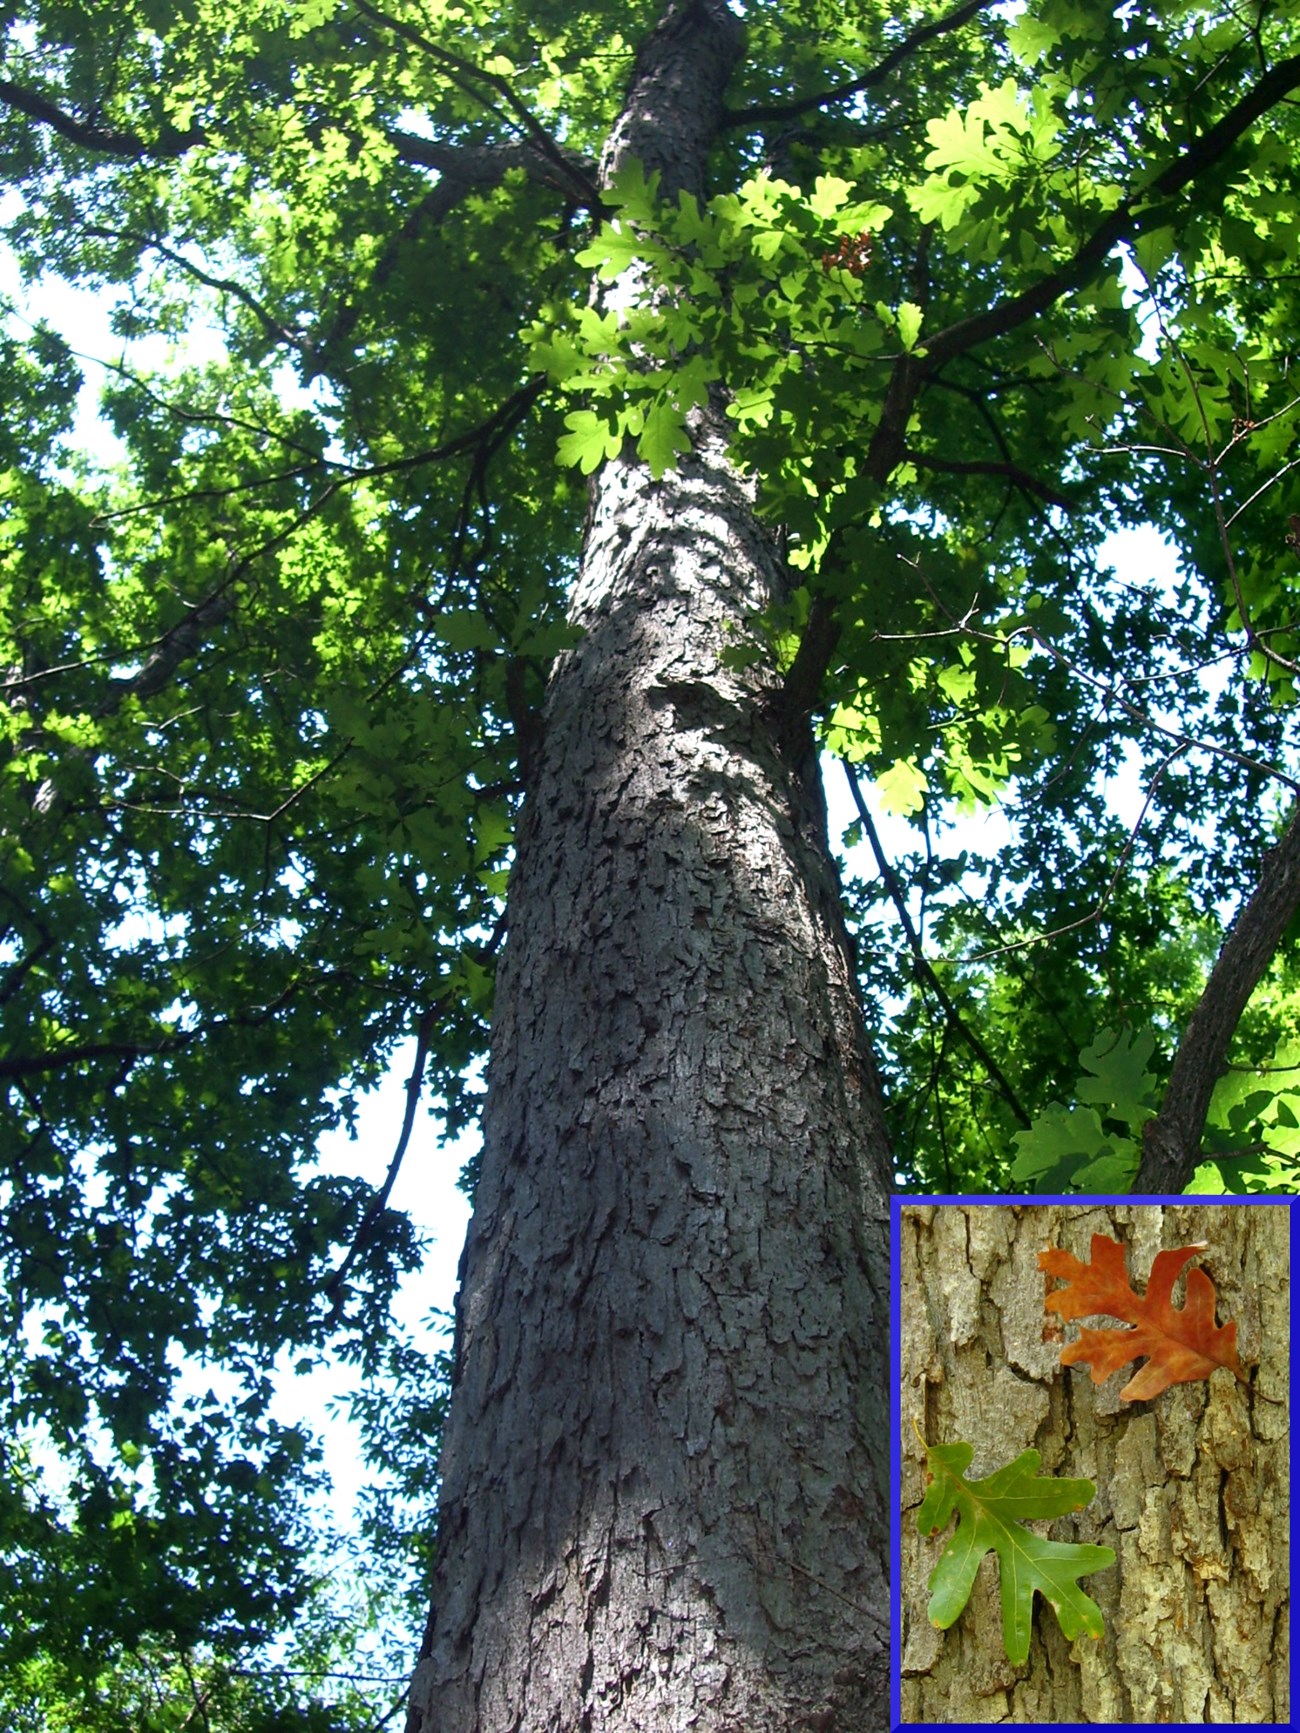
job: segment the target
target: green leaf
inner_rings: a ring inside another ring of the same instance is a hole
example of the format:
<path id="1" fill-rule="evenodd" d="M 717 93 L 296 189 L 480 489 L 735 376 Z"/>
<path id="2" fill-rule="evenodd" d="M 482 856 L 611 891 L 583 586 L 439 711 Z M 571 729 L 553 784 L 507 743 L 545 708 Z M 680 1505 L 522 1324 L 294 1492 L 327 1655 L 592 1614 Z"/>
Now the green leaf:
<path id="1" fill-rule="evenodd" d="M 1155 1081 L 1146 1068 L 1156 1048 L 1152 1033 L 1103 1029 L 1080 1057 L 1087 1074 L 1077 1082 L 1071 1104 L 1053 1102 L 1036 1115 L 1030 1127 L 1015 1134 L 1017 1153 L 1012 1165 L 1012 1177 L 1032 1184 L 1037 1191 L 1076 1190 L 1095 1194 L 1129 1189 L 1140 1159 L 1139 1131 L 1155 1110 Z M 1126 1136 L 1108 1131 L 1102 1121 L 1122 1121 L 1134 1135 Z"/>
<path id="2" fill-rule="evenodd" d="M 492 649 L 500 648 L 501 635 L 482 614 L 475 610 L 449 610 L 438 615 L 438 630 L 444 642 L 453 650 Z"/>
<path id="3" fill-rule="evenodd" d="M 852 183 L 834 175 L 819 175 L 816 181 L 813 193 L 807 202 L 815 215 L 825 220 L 832 218 L 850 199 L 854 190 Z"/>
<path id="4" fill-rule="evenodd" d="M 915 758 L 897 760 L 875 780 L 876 789 L 886 810 L 901 816 L 909 816 L 922 808 L 929 785 L 926 776 L 919 768 Z"/>
<path id="5" fill-rule="evenodd" d="M 1032 1448 L 987 1478 L 969 1481 L 964 1478 L 974 1454 L 971 1444 L 926 1445 L 930 1484 L 916 1521 L 923 1535 L 938 1533 L 957 1514 L 958 1526 L 929 1578 L 931 1622 L 941 1630 L 951 1626 L 967 1604 L 980 1562 L 989 1549 L 998 1554 L 1004 1646 L 1011 1663 L 1022 1666 L 1029 1656 L 1033 1594 L 1040 1591 L 1052 1606 L 1065 1637 L 1073 1639 L 1084 1633 L 1099 1638 L 1104 1626 L 1099 1606 L 1078 1587 L 1078 1577 L 1111 1566 L 1117 1557 L 1110 1547 L 1050 1541 L 1023 1526 L 1028 1521 L 1058 1517 L 1086 1507 L 1096 1493 L 1090 1480 L 1037 1476 L 1041 1454 Z"/>
<path id="6" fill-rule="evenodd" d="M 1018 1180 L 1036 1183 L 1038 1189 L 1051 1189 L 1067 1185 L 1078 1165 L 1096 1160 L 1109 1151 L 1110 1145 L 1097 1114 L 1091 1107 L 1053 1102 L 1037 1115 L 1028 1129 L 1016 1133 L 1014 1140 L 1018 1152 L 1012 1165 L 1012 1176 Z"/>
<path id="7" fill-rule="evenodd" d="M 1081 1055 L 1081 1062 L 1091 1076 L 1080 1080 L 1075 1091 L 1078 1101 L 1098 1105 L 1109 1110 L 1103 1117 L 1123 1120 L 1136 1130 L 1155 1110 L 1155 1079 L 1146 1068 L 1155 1051 L 1155 1037 L 1150 1031 L 1102 1030 L 1097 1038 Z"/>
<path id="8" fill-rule="evenodd" d="M 558 440 L 557 454 L 562 465 L 577 465 L 585 476 L 593 473 L 602 462 L 617 455 L 622 443 L 622 432 L 590 410 L 582 409 L 565 414 L 565 424 L 571 431 Z"/>
<path id="9" fill-rule="evenodd" d="M 916 347 L 916 342 L 923 320 L 922 308 L 912 303 L 905 302 L 898 308 L 897 319 L 897 326 L 901 343 L 905 352 L 912 352 Z"/>
<path id="10" fill-rule="evenodd" d="M 675 468 L 677 457 L 690 450 L 690 441 L 685 432 L 685 415 L 671 404 L 661 399 L 653 403 L 645 413 L 644 424 L 638 440 L 638 451 L 649 467 L 654 478 L 658 480 L 668 471 Z"/>

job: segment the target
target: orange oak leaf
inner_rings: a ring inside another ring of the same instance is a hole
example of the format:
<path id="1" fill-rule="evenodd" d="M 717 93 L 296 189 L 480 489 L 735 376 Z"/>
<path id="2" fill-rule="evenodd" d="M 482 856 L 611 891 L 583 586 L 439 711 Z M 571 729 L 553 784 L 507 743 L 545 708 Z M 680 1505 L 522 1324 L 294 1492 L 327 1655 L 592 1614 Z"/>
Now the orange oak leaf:
<path id="1" fill-rule="evenodd" d="M 1050 1248 L 1038 1254 L 1039 1268 L 1069 1284 L 1045 1297 L 1046 1308 L 1066 1320 L 1095 1315 L 1114 1317 L 1134 1326 L 1127 1330 L 1082 1329 L 1078 1340 L 1062 1349 L 1060 1364 L 1089 1363 L 1093 1383 L 1098 1385 L 1118 1369 L 1145 1355 L 1147 1362 L 1119 1393 L 1122 1401 L 1154 1398 L 1173 1384 L 1208 1378 L 1216 1368 L 1225 1367 L 1246 1382 L 1238 1359 L 1235 1322 L 1215 1327 L 1216 1292 L 1211 1278 L 1200 1268 L 1188 1270 L 1185 1304 L 1180 1310 L 1171 1304 L 1172 1285 L 1183 1266 L 1206 1247 L 1202 1244 L 1160 1251 L 1153 1262 L 1145 1296 L 1139 1297 L 1128 1282 L 1123 1244 L 1101 1234 L 1092 1235 L 1090 1263 L 1086 1264 L 1066 1249 Z"/>

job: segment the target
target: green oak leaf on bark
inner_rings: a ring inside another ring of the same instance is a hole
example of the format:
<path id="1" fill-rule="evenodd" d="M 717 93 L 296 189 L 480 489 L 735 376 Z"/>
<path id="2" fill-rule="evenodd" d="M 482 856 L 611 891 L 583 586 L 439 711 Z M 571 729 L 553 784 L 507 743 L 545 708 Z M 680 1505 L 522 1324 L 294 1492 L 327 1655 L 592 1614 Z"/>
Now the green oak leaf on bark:
<path id="1" fill-rule="evenodd" d="M 1025 1526 L 1025 1522 L 1058 1517 L 1086 1507 L 1096 1492 L 1088 1479 L 1039 1476 L 1040 1452 L 1030 1448 L 992 1475 L 976 1481 L 964 1478 L 973 1458 L 973 1447 L 966 1443 L 926 1446 L 929 1487 L 916 1519 L 923 1535 L 941 1531 L 956 1513 L 959 1524 L 928 1580 L 930 1622 L 939 1629 L 950 1628 L 967 1604 L 982 1557 L 992 1549 L 998 1556 L 1004 1647 L 1012 1664 L 1023 1665 L 1029 1653 L 1034 1591 L 1042 1592 L 1052 1606 L 1064 1635 L 1071 1640 L 1085 1633 L 1097 1639 L 1103 1631 L 1102 1611 L 1079 1586 L 1077 1578 L 1112 1565 L 1117 1557 L 1111 1547 L 1046 1540 Z"/>

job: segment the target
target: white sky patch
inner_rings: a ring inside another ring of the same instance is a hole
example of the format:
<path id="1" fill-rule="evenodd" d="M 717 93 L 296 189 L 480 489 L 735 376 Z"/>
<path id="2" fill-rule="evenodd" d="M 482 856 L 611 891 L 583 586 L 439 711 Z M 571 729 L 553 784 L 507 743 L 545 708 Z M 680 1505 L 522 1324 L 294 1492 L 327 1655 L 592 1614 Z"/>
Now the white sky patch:
<path id="1" fill-rule="evenodd" d="M 1107 537 L 1099 549 L 1100 564 L 1113 566 L 1131 584 L 1147 588 L 1165 604 L 1172 601 L 1177 581 L 1177 554 L 1175 549 L 1153 525 L 1142 525 L 1120 530 Z M 1132 828 L 1139 824 L 1150 793 L 1148 774 L 1135 746 L 1131 743 L 1125 747 L 1123 768 L 1105 781 L 1104 788 L 1107 806 L 1121 822 Z"/>
<path id="2" fill-rule="evenodd" d="M 479 1146 L 477 1131 L 447 1141 L 436 1116 L 422 1102 L 388 1206 L 408 1214 L 428 1245 L 420 1266 L 402 1282 L 394 1308 L 395 1319 L 431 1354 L 446 1345 L 446 1339 L 428 1326 L 431 1312 L 450 1312 L 457 1290 L 459 1261 L 470 1216 L 469 1200 L 456 1184 L 464 1166 Z M 328 1363 L 303 1376 L 289 1372 L 293 1355 L 285 1355 L 285 1379 L 271 1411 L 283 1422 L 302 1421 L 325 1440 L 325 1466 L 332 1480 L 331 1517 L 342 1528 L 352 1523 L 358 1496 L 368 1480 L 368 1468 L 361 1456 L 357 1432 L 344 1414 L 348 1392 L 357 1386 L 354 1369 Z M 399 1140 L 407 1103 L 405 1084 L 415 1057 L 414 1041 L 400 1045 L 381 1084 L 361 1100 L 353 1138 L 344 1126 L 323 1136 L 318 1146 L 318 1161 L 323 1172 L 357 1176 L 376 1188 L 383 1184 Z"/>

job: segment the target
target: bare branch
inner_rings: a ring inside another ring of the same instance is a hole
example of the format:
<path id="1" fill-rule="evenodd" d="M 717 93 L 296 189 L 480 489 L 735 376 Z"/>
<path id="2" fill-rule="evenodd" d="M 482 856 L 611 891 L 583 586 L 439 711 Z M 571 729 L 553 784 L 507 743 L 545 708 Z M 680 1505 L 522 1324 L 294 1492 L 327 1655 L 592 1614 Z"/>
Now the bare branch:
<path id="1" fill-rule="evenodd" d="M 1181 1192 L 1193 1176 L 1214 1088 L 1226 1067 L 1228 1049 L 1248 1001 L 1266 971 L 1288 927 L 1300 909 L 1300 814 L 1297 810 L 1279 844 L 1266 855 L 1257 886 L 1238 913 L 1178 1047 L 1161 1108 L 1145 1129 L 1143 1155 L 1133 1188 L 1136 1193 L 1161 1194 Z"/>
<path id="2" fill-rule="evenodd" d="M 1051 640 L 1033 628 L 1023 628 L 1008 636 L 1025 636 L 1073 674 L 1082 679 L 1131 719 L 1185 748 L 1199 750 L 1224 759 L 1265 778 L 1280 781 L 1300 796 L 1300 781 L 1282 769 L 1216 741 L 1205 739 L 1161 722 L 1149 712 L 1122 696 L 1117 686 L 1089 673 L 1077 665 Z"/>
<path id="3" fill-rule="evenodd" d="M 785 732 L 792 734 L 806 722 L 817 704 L 823 679 L 840 637 L 842 628 L 836 602 L 824 593 L 814 596 L 807 621 L 794 658 L 786 674 L 778 696 Z"/>

